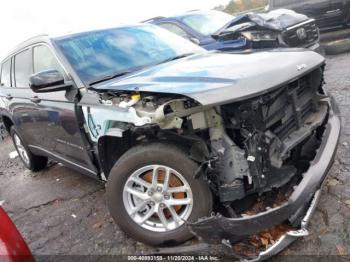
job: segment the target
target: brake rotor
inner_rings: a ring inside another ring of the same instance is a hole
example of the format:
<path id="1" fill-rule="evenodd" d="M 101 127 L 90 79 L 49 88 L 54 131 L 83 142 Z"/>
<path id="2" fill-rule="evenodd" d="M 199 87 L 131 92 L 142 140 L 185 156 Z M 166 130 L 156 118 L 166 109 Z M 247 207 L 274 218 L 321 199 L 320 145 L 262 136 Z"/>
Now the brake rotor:
<path id="1" fill-rule="evenodd" d="M 173 187 L 179 187 L 183 186 L 181 180 L 171 173 L 170 175 L 168 184 L 170 188 Z M 143 179 L 149 183 L 152 183 L 152 180 L 153 176 L 152 171 L 149 171 L 142 176 Z M 159 170 L 158 173 L 158 183 L 163 184 L 164 182 L 165 177 L 165 173 L 163 170 Z M 181 199 L 185 198 L 185 192 L 174 192 L 176 193 L 172 193 L 172 197 L 176 199 Z M 171 217 L 171 215 L 170 211 L 166 208 L 165 210 L 164 208 L 164 214 L 167 218 Z M 182 207 L 182 205 L 176 205 L 178 206 L 173 206 L 176 212 L 178 213 Z"/>

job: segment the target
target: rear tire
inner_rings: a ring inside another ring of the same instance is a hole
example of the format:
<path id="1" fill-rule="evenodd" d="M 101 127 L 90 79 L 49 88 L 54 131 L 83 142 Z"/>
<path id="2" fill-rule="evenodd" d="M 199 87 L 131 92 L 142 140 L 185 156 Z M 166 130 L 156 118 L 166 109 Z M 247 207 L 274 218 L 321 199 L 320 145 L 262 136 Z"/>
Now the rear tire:
<path id="1" fill-rule="evenodd" d="M 157 143 L 152 144 L 136 146 L 123 155 L 114 166 L 110 173 L 106 188 L 107 204 L 112 216 L 121 229 L 136 240 L 154 246 L 166 244 L 170 245 L 182 243 L 193 237 L 184 221 L 195 222 L 200 218 L 209 215 L 212 209 L 212 194 L 207 184 L 203 181 L 193 177 L 198 165 L 187 156 L 183 151 L 172 145 Z M 181 186 L 184 193 L 173 193 L 174 189 L 178 190 Z M 142 206 L 139 211 L 134 211 L 136 206 Z M 180 201 L 185 204 L 176 204 L 171 201 Z M 138 194 L 129 193 L 129 188 Z"/>
<path id="2" fill-rule="evenodd" d="M 43 169 L 47 166 L 48 158 L 46 157 L 34 155 L 35 154 L 31 153 L 27 145 L 18 131 L 16 127 L 12 126 L 10 130 L 10 134 L 12 138 L 14 145 L 19 156 L 26 168 L 34 172 L 35 172 L 39 171 Z"/>
<path id="3" fill-rule="evenodd" d="M 4 140 L 7 134 L 5 126 L 3 123 L 3 122 L 0 121 L 0 141 Z"/>

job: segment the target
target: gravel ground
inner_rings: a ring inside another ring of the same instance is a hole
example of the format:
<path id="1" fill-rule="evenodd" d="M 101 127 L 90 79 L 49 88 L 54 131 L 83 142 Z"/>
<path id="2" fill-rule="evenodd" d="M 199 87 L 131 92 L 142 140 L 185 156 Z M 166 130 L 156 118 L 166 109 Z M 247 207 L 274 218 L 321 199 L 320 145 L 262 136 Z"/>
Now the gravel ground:
<path id="1" fill-rule="evenodd" d="M 134 241 L 119 230 L 112 220 L 107 210 L 104 197 L 104 185 L 58 164 L 53 164 L 43 171 L 36 174 L 26 171 L 18 158 L 10 159 L 8 154 L 14 150 L 11 142 L 8 138 L 0 144 L 1 151 L 0 160 L 0 202 L 14 221 L 28 243 L 30 248 L 35 255 L 118 255 L 143 254 L 151 250 L 149 247 Z M 326 89 L 335 97 L 341 111 L 343 129 L 338 153 L 313 220 L 310 227 L 311 235 L 294 243 L 276 259 L 280 260 L 288 260 L 291 256 L 323 255 L 350 255 L 350 229 L 349 225 L 350 217 L 350 124 L 350 53 L 327 58 Z"/>

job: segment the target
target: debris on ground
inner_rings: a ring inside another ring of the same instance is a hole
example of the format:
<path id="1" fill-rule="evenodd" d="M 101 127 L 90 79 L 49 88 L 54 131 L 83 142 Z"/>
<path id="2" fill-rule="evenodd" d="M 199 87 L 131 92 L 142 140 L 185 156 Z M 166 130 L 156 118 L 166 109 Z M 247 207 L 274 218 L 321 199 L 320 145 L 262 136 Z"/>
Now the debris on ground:
<path id="1" fill-rule="evenodd" d="M 293 230 L 293 228 L 286 224 L 282 224 L 270 229 L 265 230 L 257 234 L 255 234 L 242 241 L 237 243 L 232 246 L 233 251 L 238 255 L 245 257 L 252 257 L 257 256 L 268 248 L 273 245 L 284 235 L 289 231 Z M 269 208 L 275 208 L 280 206 L 287 202 L 289 198 L 293 192 L 293 187 L 290 183 L 285 186 L 278 191 L 271 194 L 266 194 L 259 196 L 255 202 L 252 207 L 251 207 L 242 214 L 242 216 L 252 216 L 267 210 Z"/>
<path id="2" fill-rule="evenodd" d="M 18 157 L 18 152 L 17 151 L 13 151 L 9 153 L 10 160 L 11 159 L 16 159 L 14 158 Z"/>
<path id="3" fill-rule="evenodd" d="M 341 244 L 337 245 L 336 247 L 340 256 L 344 256 L 348 254 L 347 253 L 345 247 Z"/>
<path id="4" fill-rule="evenodd" d="M 282 224 L 270 229 L 264 231 L 258 234 L 254 234 L 247 239 L 233 245 L 232 248 L 235 253 L 241 256 L 247 257 L 258 256 L 262 252 L 269 248 L 269 247 L 273 245 L 284 235 L 289 231 L 293 230 L 292 226 Z"/>
<path id="5" fill-rule="evenodd" d="M 242 216 L 250 216 L 255 215 L 264 211 L 265 211 L 270 208 L 275 208 L 280 206 L 287 202 L 293 191 L 293 187 L 290 185 L 286 185 L 285 187 L 281 188 L 278 192 L 274 192 L 271 194 L 265 194 L 257 198 L 257 199 L 252 207 L 242 213 Z"/>

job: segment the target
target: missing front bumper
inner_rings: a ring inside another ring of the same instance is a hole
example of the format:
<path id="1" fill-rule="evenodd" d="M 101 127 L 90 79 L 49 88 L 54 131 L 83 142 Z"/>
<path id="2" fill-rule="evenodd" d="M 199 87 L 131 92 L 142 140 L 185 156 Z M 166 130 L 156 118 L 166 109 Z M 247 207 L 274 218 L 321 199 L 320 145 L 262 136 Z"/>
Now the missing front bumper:
<path id="1" fill-rule="evenodd" d="M 322 143 L 318 151 L 307 172 L 303 174 L 303 178 L 286 203 L 278 207 L 270 209 L 256 215 L 237 218 L 228 218 L 219 214 L 211 217 L 204 218 L 197 222 L 189 225 L 190 228 L 195 235 L 204 241 L 210 243 L 222 243 L 223 241 L 227 243 L 234 243 L 250 235 L 254 234 L 281 224 L 286 221 L 299 221 L 305 214 L 305 210 L 308 210 L 306 215 L 302 220 L 300 230 L 294 231 L 289 231 L 272 246 L 260 254 L 256 259 L 261 259 L 269 257 L 276 254 L 282 250 L 297 238 L 306 235 L 307 231 L 306 227 L 309 221 L 318 200 L 321 186 L 326 177 L 333 162 L 337 147 L 341 128 L 340 119 L 331 110 L 324 134 Z M 307 207 L 311 200 L 311 205 Z"/>
<path id="2" fill-rule="evenodd" d="M 319 189 L 315 194 L 307 211 L 301 222 L 300 230 L 293 230 L 289 231 L 285 234 L 279 239 L 278 239 L 276 243 L 255 257 L 245 257 L 247 258 L 239 257 L 240 261 L 249 261 L 253 262 L 262 261 L 276 255 L 282 251 L 287 247 L 293 242 L 299 238 L 309 235 L 309 232 L 307 228 L 313 214 L 316 209 L 320 196 L 321 190 Z M 234 256 L 238 257 L 237 255 Z"/>
<path id="3" fill-rule="evenodd" d="M 307 172 L 303 174 L 303 178 L 286 203 L 279 207 L 273 208 L 258 214 L 251 216 L 239 218 L 227 218 L 220 215 L 204 218 L 197 222 L 188 225 L 191 230 L 201 241 L 200 243 L 195 245 L 169 248 L 161 248 L 154 254 L 189 254 L 206 252 L 210 249 L 210 245 L 202 243 L 223 244 L 227 247 L 230 254 L 241 261 L 261 261 L 276 255 L 297 239 L 308 235 L 308 225 L 315 210 L 320 197 L 320 193 L 335 156 L 340 135 L 341 124 L 338 115 L 339 111 L 332 101 L 333 109 L 329 113 L 329 117 L 323 137 L 323 141 L 319 148 L 315 158 L 311 164 Z M 243 256 L 234 252 L 232 246 L 233 243 L 249 236 L 277 226 L 288 220 L 291 221 L 299 221 L 297 229 L 288 231 L 283 235 L 272 245 L 258 254 L 251 256 Z"/>

